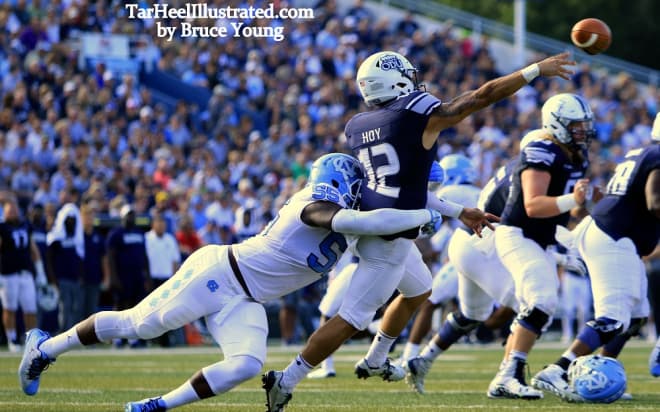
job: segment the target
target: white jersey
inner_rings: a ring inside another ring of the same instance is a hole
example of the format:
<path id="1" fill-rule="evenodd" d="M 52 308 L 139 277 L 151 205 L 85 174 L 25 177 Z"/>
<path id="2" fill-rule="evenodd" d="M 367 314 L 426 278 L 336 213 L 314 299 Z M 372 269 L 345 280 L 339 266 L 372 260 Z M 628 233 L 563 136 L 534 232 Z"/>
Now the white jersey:
<path id="1" fill-rule="evenodd" d="M 249 290 L 255 300 L 259 302 L 265 302 L 280 297 L 314 282 L 331 271 L 345 250 L 350 240 L 346 235 L 323 228 L 310 226 L 301 221 L 301 214 L 304 208 L 314 201 L 311 196 L 312 192 L 309 188 L 305 188 L 290 199 L 281 209 L 278 214 L 261 233 L 238 244 L 232 246 L 239 267 Z"/>

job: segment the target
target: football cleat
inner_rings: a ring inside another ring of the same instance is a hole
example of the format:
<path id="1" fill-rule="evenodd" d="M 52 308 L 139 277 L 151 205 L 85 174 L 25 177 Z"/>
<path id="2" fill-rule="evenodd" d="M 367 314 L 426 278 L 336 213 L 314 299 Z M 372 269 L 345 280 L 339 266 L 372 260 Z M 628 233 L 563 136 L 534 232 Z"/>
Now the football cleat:
<path id="1" fill-rule="evenodd" d="M 521 359 L 513 358 L 502 364 L 500 370 L 490 384 L 487 392 L 487 396 L 492 399 L 502 399 L 506 398 L 513 399 L 517 399 L 534 400 L 543 398 L 543 393 L 526 384 L 524 371 L 527 365 L 525 361 Z"/>
<path id="2" fill-rule="evenodd" d="M 329 370 L 324 368 L 320 368 L 318 369 L 313 371 L 307 374 L 307 378 L 310 379 L 319 379 L 332 378 L 336 377 L 336 372 L 333 370 Z"/>
<path id="3" fill-rule="evenodd" d="M 582 401 L 581 397 L 571 390 L 568 383 L 568 379 L 566 371 L 556 364 L 552 364 L 547 366 L 539 372 L 531 379 L 531 383 L 534 388 L 548 391 L 569 402 L 578 402 Z"/>
<path id="4" fill-rule="evenodd" d="M 125 412 L 164 412 L 167 410 L 163 401 L 161 397 L 151 398 L 135 402 L 130 402 L 125 405 Z"/>
<path id="5" fill-rule="evenodd" d="M 502 399 L 506 398 L 513 399 L 535 400 L 544 398 L 542 392 L 522 383 L 515 378 L 510 376 L 503 376 L 501 377 L 496 377 L 490 384 L 488 389 L 487 396 L 492 399 Z"/>
<path id="6" fill-rule="evenodd" d="M 421 394 L 425 394 L 424 385 L 424 380 L 432 365 L 432 361 L 418 356 L 411 359 L 407 362 L 406 368 L 408 372 L 406 375 L 406 383 L 417 392 Z"/>
<path id="7" fill-rule="evenodd" d="M 385 362 L 378 367 L 371 367 L 367 362 L 365 357 L 355 365 L 355 373 L 359 379 L 366 379 L 375 376 L 380 376 L 385 381 L 393 382 L 403 380 L 407 372 L 401 367 L 397 366 L 390 362 L 390 359 L 386 359 Z"/>
<path id="8" fill-rule="evenodd" d="M 652 376 L 656 377 L 660 377 L 660 339 L 659 339 L 651 353 L 649 360 L 649 371 Z"/>
<path id="9" fill-rule="evenodd" d="M 36 394 L 39 388 L 41 373 L 46 370 L 56 359 L 51 359 L 39 350 L 39 346 L 46 340 L 51 337 L 48 333 L 36 328 L 29 331 L 26 336 L 25 348 L 21 362 L 18 371 L 19 380 L 24 393 L 31 396 Z"/>
<path id="10" fill-rule="evenodd" d="M 262 376 L 262 387 L 266 392 L 266 396 L 267 400 L 266 404 L 267 408 L 267 412 L 279 412 L 284 411 L 284 408 L 292 397 L 292 394 L 286 390 L 281 385 L 281 383 L 283 372 L 270 370 Z"/>

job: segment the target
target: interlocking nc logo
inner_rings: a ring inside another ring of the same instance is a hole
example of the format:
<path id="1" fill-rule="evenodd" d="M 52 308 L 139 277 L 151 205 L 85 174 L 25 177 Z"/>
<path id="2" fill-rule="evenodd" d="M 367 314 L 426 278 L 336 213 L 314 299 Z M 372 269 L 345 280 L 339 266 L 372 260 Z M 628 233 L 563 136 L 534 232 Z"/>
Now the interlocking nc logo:
<path id="1" fill-rule="evenodd" d="M 400 71 L 404 69 L 403 63 L 397 56 L 393 55 L 387 55 L 380 58 L 380 66 L 381 70 L 385 71 L 392 70 L 396 70 Z"/>
<path id="2" fill-rule="evenodd" d="M 215 280 L 209 280 L 206 285 L 206 286 L 212 293 L 219 289 L 219 286 Z"/>

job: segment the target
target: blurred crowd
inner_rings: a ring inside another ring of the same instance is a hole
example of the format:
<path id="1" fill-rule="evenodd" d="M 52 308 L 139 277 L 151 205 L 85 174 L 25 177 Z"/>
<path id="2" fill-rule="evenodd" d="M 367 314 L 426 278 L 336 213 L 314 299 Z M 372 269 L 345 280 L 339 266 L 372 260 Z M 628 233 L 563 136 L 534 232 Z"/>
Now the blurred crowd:
<path id="1" fill-rule="evenodd" d="M 359 1 L 342 13 L 334 0 L 322 0 L 313 7 L 315 19 L 243 21 L 252 25 L 284 25 L 286 38 L 280 43 L 268 38 L 189 38 L 170 41 L 156 36 L 154 20 L 128 19 L 123 2 L 112 0 L 13 0 L 0 5 L 0 190 L 14 193 L 25 215 L 36 207 L 43 210 L 43 230 L 49 232 L 62 205 L 72 202 L 97 217 L 119 217 L 123 206 L 130 205 L 136 216 L 158 216 L 166 232 L 174 236 L 183 258 L 206 243 L 225 244 L 239 241 L 259 232 L 288 197 L 303 185 L 312 160 L 324 153 L 347 150 L 342 130 L 347 120 L 364 107 L 354 80 L 357 65 L 368 55 L 379 50 L 398 50 L 420 69 L 420 81 L 437 97 L 449 99 L 498 76 L 488 39 L 464 35 L 447 21 L 438 31 L 424 31 L 412 13 L 396 21 L 383 18 Z M 595 112 L 598 137 L 591 145 L 592 179 L 602 185 L 628 149 L 648 142 L 660 95 L 655 87 L 636 83 L 624 72 L 611 77 L 582 64 L 571 81 L 537 79 L 516 95 L 474 115 L 441 135 L 437 158 L 449 153 L 464 153 L 474 160 L 483 184 L 493 170 L 517 152 L 517 144 L 526 131 L 539 127 L 541 102 L 557 92 L 570 91 L 585 95 Z M 146 34 L 152 36 L 156 52 L 149 54 L 155 66 L 189 84 L 207 88 L 212 94 L 206 109 L 180 101 L 171 109 L 159 102 L 134 74 L 114 72 L 103 63 L 80 69 L 74 39 L 84 31 L 125 34 Z M 208 6 L 263 4 L 259 1 L 215 1 Z M 229 25 L 227 21 L 200 21 L 195 24 Z M 184 1 L 170 0 L 169 6 L 183 5 Z M 165 21 L 171 27 L 178 21 Z"/>

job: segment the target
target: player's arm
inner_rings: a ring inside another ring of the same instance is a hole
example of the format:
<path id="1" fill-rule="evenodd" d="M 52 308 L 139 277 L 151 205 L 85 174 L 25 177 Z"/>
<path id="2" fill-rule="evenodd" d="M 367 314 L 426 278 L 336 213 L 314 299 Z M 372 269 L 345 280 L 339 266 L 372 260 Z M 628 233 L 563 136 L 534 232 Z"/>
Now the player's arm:
<path id="1" fill-rule="evenodd" d="M 423 135 L 423 146 L 428 149 L 435 143 L 439 132 L 456 124 L 471 114 L 511 95 L 538 76 L 552 77 L 557 76 L 568 80 L 572 72 L 565 67 L 575 65 L 574 61 L 568 59 L 569 53 L 565 52 L 545 59 L 522 70 L 488 81 L 476 90 L 466 92 L 446 103 L 442 104 L 435 108 L 431 114 Z"/>
<path id="2" fill-rule="evenodd" d="M 548 196 L 547 194 L 551 178 L 550 171 L 531 168 L 527 168 L 521 174 L 521 183 L 525 210 L 528 216 L 532 218 L 544 218 L 553 217 L 569 211 L 575 207 L 584 204 L 589 181 L 588 179 L 581 179 L 577 181 L 574 187 L 573 193 L 559 196 Z"/>
<path id="3" fill-rule="evenodd" d="M 38 286 L 45 285 L 48 281 L 45 270 L 43 261 L 41 255 L 34 239 L 30 239 L 30 250 L 31 258 L 34 264 L 36 275 L 35 281 Z"/>
<path id="4" fill-rule="evenodd" d="M 654 169 L 649 175 L 646 182 L 645 189 L 645 194 L 647 206 L 648 210 L 660 219 L 660 169 Z"/>
<path id="5" fill-rule="evenodd" d="M 407 230 L 417 228 L 431 222 L 434 218 L 433 213 L 427 209 L 405 210 L 386 208 L 367 212 L 345 209 L 334 203 L 323 201 L 317 201 L 306 206 L 301 213 L 301 220 L 309 226 L 321 227 L 341 233 L 357 235 L 385 235 L 398 233 Z"/>
<path id="6" fill-rule="evenodd" d="M 497 222 L 500 220 L 497 216 L 484 212 L 477 208 L 468 208 L 449 200 L 440 198 L 431 192 L 427 192 L 427 207 L 431 209 L 436 210 L 444 216 L 458 219 L 468 227 L 472 229 L 477 235 L 481 237 L 481 231 L 484 226 L 488 227 L 492 230 L 495 229 L 491 222 Z"/>

